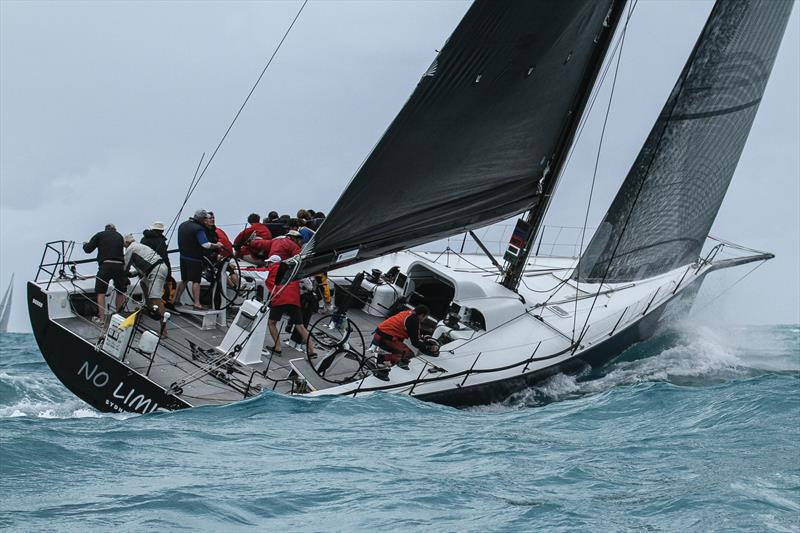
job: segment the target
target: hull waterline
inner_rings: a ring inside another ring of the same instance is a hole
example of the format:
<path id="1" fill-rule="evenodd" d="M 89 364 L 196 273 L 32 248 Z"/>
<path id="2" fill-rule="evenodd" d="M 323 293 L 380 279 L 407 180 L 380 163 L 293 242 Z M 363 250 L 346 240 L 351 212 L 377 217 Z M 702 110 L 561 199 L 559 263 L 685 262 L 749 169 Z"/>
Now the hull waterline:
<path id="1" fill-rule="evenodd" d="M 160 409 L 173 410 L 190 407 L 190 404 L 168 393 L 165 389 L 94 346 L 50 319 L 48 312 L 48 297 L 37 284 L 29 282 L 27 288 L 27 301 L 33 333 L 43 357 L 56 377 L 76 396 L 101 412 L 123 412 L 148 413 Z"/>
<path id="2" fill-rule="evenodd" d="M 47 296 L 36 283 L 28 283 L 28 306 L 34 335 L 45 360 L 58 379 L 74 394 L 99 411 L 146 413 L 159 409 L 175 410 L 193 406 L 99 349 L 89 342 L 49 319 Z M 652 336 L 671 307 L 687 307 L 691 305 L 704 276 L 698 276 L 693 282 L 673 298 L 652 309 L 640 319 L 617 332 L 606 340 L 589 348 L 562 362 L 510 378 L 468 386 L 457 386 L 433 393 L 414 395 L 420 400 L 458 407 L 482 405 L 501 401 L 558 373 L 571 373 L 589 365 L 595 367 L 602 366 L 622 354 L 627 348 Z"/>
<path id="3" fill-rule="evenodd" d="M 633 345 L 647 340 L 655 334 L 673 308 L 677 307 L 686 310 L 690 308 L 704 278 L 700 277 L 678 295 L 651 310 L 638 321 L 617 332 L 606 340 L 583 351 L 566 361 L 512 378 L 469 386 L 459 387 L 435 393 L 415 396 L 419 399 L 456 407 L 466 407 L 491 404 L 505 400 L 514 394 L 530 388 L 559 373 L 574 373 L 588 366 L 600 367 L 613 361 Z"/>

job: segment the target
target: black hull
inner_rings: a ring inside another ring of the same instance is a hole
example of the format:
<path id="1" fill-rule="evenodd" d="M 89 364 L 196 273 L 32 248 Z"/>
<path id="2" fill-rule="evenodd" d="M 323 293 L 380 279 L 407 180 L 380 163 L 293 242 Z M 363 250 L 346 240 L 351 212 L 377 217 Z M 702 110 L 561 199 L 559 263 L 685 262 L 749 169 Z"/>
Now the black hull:
<path id="1" fill-rule="evenodd" d="M 588 366 L 599 367 L 615 359 L 633 345 L 648 339 L 656 332 L 660 324 L 669 316 L 673 309 L 684 311 L 689 309 L 701 285 L 704 276 L 700 276 L 682 290 L 680 294 L 652 310 L 638 321 L 621 330 L 607 340 L 592 347 L 570 359 L 558 364 L 512 378 L 469 386 L 469 385 L 436 393 L 414 396 L 421 400 L 457 407 L 470 407 L 500 402 L 559 373 L 572 373 Z"/>
<path id="2" fill-rule="evenodd" d="M 75 395 L 96 409 L 103 412 L 121 412 L 148 413 L 159 409 L 174 410 L 192 406 L 169 393 L 164 389 L 144 376 L 132 370 L 113 357 L 95 348 L 92 344 L 49 319 L 47 295 L 34 283 L 29 282 L 27 292 L 29 314 L 34 335 L 43 357 L 57 378 Z"/>

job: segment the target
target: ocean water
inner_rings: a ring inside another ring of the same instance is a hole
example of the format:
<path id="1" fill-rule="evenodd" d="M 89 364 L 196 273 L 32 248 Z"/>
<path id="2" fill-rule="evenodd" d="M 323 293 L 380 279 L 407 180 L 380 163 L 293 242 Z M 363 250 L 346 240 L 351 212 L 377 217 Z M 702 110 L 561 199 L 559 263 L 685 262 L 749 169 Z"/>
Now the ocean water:
<path id="1" fill-rule="evenodd" d="M 241 404 L 141 416 L 99 414 L 69 394 L 50 373 L 30 335 L 0 335 L 0 529 L 36 531 L 251 530 L 282 531 L 800 531 L 800 326 L 735 328 L 677 327 L 631 349 L 611 366 L 576 376 L 560 375 L 501 404 L 463 411 L 386 394 L 364 399 L 308 399 L 283 397 L 269 393 Z"/>

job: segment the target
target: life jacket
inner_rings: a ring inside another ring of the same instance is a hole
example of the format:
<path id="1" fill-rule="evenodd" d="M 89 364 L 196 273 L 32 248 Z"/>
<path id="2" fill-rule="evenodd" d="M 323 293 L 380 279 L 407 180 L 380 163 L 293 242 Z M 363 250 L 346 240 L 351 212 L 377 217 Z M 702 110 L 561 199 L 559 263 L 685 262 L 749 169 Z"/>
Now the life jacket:
<path id="1" fill-rule="evenodd" d="M 153 249 L 161 257 L 165 264 L 170 268 L 167 243 L 166 239 L 162 231 L 147 229 L 143 231 L 143 238 L 138 242 Z"/>
<path id="2" fill-rule="evenodd" d="M 192 258 L 199 260 L 204 256 L 204 249 L 199 242 L 197 238 L 198 231 L 205 231 L 205 227 L 191 219 L 180 224 L 178 228 L 178 245 L 181 256 Z"/>
<path id="3" fill-rule="evenodd" d="M 266 282 L 266 287 L 272 296 L 270 302 L 270 306 L 293 305 L 300 307 L 301 303 L 301 294 L 299 281 L 295 280 L 285 285 L 277 284 L 277 280 L 281 273 L 279 270 L 282 264 L 276 263 L 267 268 L 268 276 Z"/>
<path id="4" fill-rule="evenodd" d="M 406 319 L 414 312 L 410 310 L 406 310 L 398 313 L 385 320 L 379 324 L 377 329 L 382 333 L 397 340 L 404 340 L 410 337 L 405 324 Z"/>

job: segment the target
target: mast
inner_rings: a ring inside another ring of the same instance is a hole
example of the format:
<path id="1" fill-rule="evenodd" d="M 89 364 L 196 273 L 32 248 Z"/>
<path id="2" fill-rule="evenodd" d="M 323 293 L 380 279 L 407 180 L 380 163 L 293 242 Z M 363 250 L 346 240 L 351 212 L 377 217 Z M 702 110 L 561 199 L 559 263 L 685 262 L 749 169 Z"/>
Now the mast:
<path id="1" fill-rule="evenodd" d="M 558 144 L 558 150 L 554 155 L 547 169 L 538 184 L 541 190 L 536 203 L 532 206 L 524 220 L 527 225 L 528 232 L 525 244 L 514 261 L 510 263 L 501 282 L 503 286 L 513 291 L 517 290 L 529 256 L 556 186 L 561 175 L 579 124 L 598 74 L 623 12 L 625 1 L 616 2 L 611 6 L 603 31 L 598 40 L 594 52 L 592 73 L 583 79 L 579 93 L 574 105 L 570 112 L 570 118 Z"/>

